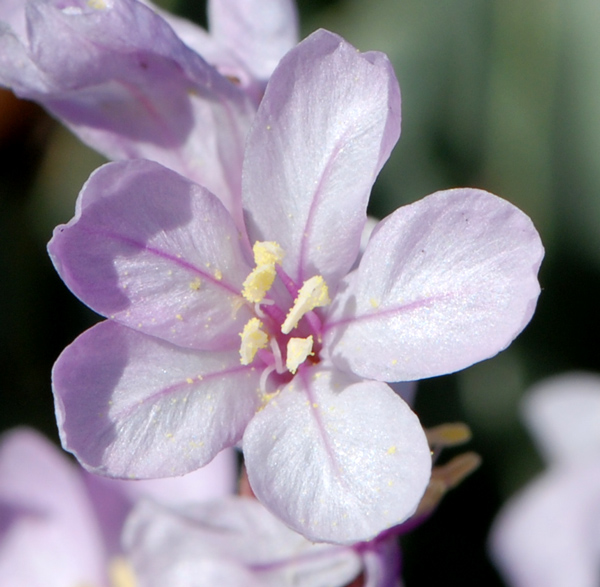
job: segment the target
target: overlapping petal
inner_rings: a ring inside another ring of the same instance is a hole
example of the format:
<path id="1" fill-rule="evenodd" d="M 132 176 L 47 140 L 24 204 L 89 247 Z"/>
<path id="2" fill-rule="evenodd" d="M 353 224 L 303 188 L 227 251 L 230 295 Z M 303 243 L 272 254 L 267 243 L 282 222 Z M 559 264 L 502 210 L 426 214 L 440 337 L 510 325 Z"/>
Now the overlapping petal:
<path id="1" fill-rule="evenodd" d="M 417 418 L 403 400 L 386 385 L 378 382 L 361 380 L 335 370 L 313 368 L 299 372 L 298 376 L 249 423 L 243 441 L 249 480 L 257 497 L 288 525 L 311 540 L 350 543 L 371 539 L 383 530 L 402 522 L 413 513 L 428 482 L 431 466 L 430 451 L 422 428 Z M 293 492 L 295 499 L 288 499 Z"/>
<path id="2" fill-rule="evenodd" d="M 540 290 L 536 275 L 544 253 L 539 235 L 526 215 L 506 201 L 481 190 L 460 189 L 435 193 L 414 204 L 399 209 L 382 222 L 373 234 L 356 272 L 348 277 L 325 326 L 325 340 L 331 350 L 331 358 L 338 367 L 369 378 L 386 381 L 411 380 L 452 372 L 494 355 L 510 343 L 531 319 Z"/>
<path id="3" fill-rule="evenodd" d="M 299 284 L 316 273 L 322 275 L 331 287 L 350 269 L 358 253 L 361 233 L 366 220 L 366 207 L 373 182 L 400 134 L 400 93 L 390 63 L 384 55 L 377 53 L 360 53 L 337 35 L 322 30 L 314 33 L 284 57 L 272 76 L 250 132 L 244 161 L 243 178 L 243 202 L 251 241 L 276 240 L 287 253 L 283 266 L 291 277 Z"/>
<path id="4" fill-rule="evenodd" d="M 222 449 L 236 443 L 241 437 L 246 425 L 260 404 L 258 389 L 260 372 L 253 367 L 240 365 L 238 351 L 202 352 L 188 351 L 107 320 L 85 332 L 63 351 L 52 371 L 57 416 L 63 446 L 70 451 L 92 472 L 126 478 L 150 478 L 182 475 L 205 465 Z"/>
<path id="5" fill-rule="evenodd" d="M 158 164 L 142 160 L 106 164 L 92 175 L 79 196 L 76 215 L 68 224 L 57 227 L 47 248 L 59 274 L 74 293 L 94 310 L 125 325 L 186 347 L 217 350 L 239 346 L 239 333 L 250 314 L 240 294 L 242 284 L 250 269 L 244 258 L 238 231 L 226 209 L 210 192 Z"/>
<path id="6" fill-rule="evenodd" d="M 266 82 L 281 59 L 298 41 L 298 23 L 296 6 L 294 0 L 231 0 L 225 1 L 213 0 L 208 3 L 208 13 L 211 33 L 218 44 L 237 58 L 256 79 Z"/>
<path id="7" fill-rule="evenodd" d="M 0 30 L 0 84 L 10 87 L 19 95 L 39 102 L 65 123 L 86 142 L 111 159 L 146 158 L 158 161 L 207 187 L 217 195 L 240 222 L 240 174 L 244 139 L 255 110 L 247 95 L 224 78 L 178 38 L 166 21 L 149 7 L 136 0 L 99 0 L 93 3 L 82 0 L 29 0 L 26 5 L 27 37 L 16 37 L 7 26 Z"/>
<path id="8" fill-rule="evenodd" d="M 227 585 L 232 587 L 254 585 L 265 587 L 312 587 L 330 585 L 343 586 L 353 579 L 360 570 L 360 556 L 351 550 L 323 544 L 312 544 L 285 526 L 254 499 L 233 498 L 171 511 L 151 503 L 141 503 L 130 516 L 124 535 L 125 544 L 139 576 L 147 586 L 177 585 L 175 569 L 194 570 L 195 585 Z M 226 583 L 212 582 L 216 578 L 228 578 Z"/>

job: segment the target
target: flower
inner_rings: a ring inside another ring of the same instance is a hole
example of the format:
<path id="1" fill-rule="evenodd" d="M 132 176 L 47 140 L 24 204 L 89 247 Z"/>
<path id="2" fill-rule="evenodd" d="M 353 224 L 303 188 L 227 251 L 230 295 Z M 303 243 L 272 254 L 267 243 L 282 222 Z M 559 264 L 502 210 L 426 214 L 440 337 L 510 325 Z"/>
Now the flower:
<path id="1" fill-rule="evenodd" d="M 233 452 L 221 454 L 206 468 L 183 478 L 154 481 L 128 482 L 98 478 L 75 466 L 45 438 L 33 430 L 23 428 L 4 433 L 0 442 L 0 584 L 15 587 L 72 587 L 76 585 L 130 587 L 134 585 L 131 568 L 120 545 L 120 534 L 126 515 L 136 501 L 145 496 L 166 504 L 185 503 L 190 500 L 214 499 L 231 492 L 234 473 Z"/>
<path id="2" fill-rule="evenodd" d="M 58 272 L 75 295 L 108 319 L 87 331 L 61 354 L 52 374 L 61 441 L 89 470 L 106 475 L 145 477 L 179 475 L 207 463 L 221 448 L 242 442 L 250 482 L 257 497 L 286 524 L 311 540 L 350 543 L 369 540 L 412 515 L 429 481 L 431 458 L 425 435 L 413 411 L 383 381 L 411 380 L 457 370 L 504 349 L 531 318 L 539 291 L 536 274 L 544 251 L 531 221 L 511 204 L 480 190 L 463 189 L 440 192 L 392 214 L 377 226 L 355 271 L 371 185 L 400 134 L 400 97 L 396 79 L 385 55 L 359 52 L 334 33 L 318 31 L 287 53 L 271 77 L 248 138 L 242 175 L 245 230 L 241 233 L 228 212 L 208 190 L 151 161 L 111 163 L 92 174 L 79 196 L 74 220 L 56 229 L 48 249 Z"/>
<path id="3" fill-rule="evenodd" d="M 398 579 L 399 551 L 396 537 L 349 546 L 312 543 L 285 526 L 254 499 L 232 496 L 218 501 L 192 505 L 181 508 L 169 508 L 150 502 L 142 502 L 134 509 L 127 522 L 124 533 L 124 545 L 137 576 L 145 587 L 165 585 L 181 585 L 182 576 L 193 576 L 195 587 L 218 585 L 249 587 L 319 586 L 342 587 L 349 585 L 364 568 L 365 582 L 360 584 L 369 587 L 396 585 Z"/>
<path id="4" fill-rule="evenodd" d="M 600 581 L 598 527 L 600 519 L 600 376 L 587 373 L 567 373 L 540 382 L 527 392 L 523 404 L 525 420 L 549 466 L 547 470 L 518 493 L 503 507 L 494 524 L 490 537 L 490 550 L 493 558 L 509 584 L 520 587 L 594 587 Z"/>
<path id="5" fill-rule="evenodd" d="M 293 0 L 213 1 L 208 4 L 212 35 L 191 23 L 158 11 L 149 4 L 134 0 L 11 0 L 0 3 L 0 24 L 0 85 L 11 88 L 17 95 L 40 103 L 86 143 L 113 160 L 145 158 L 157 161 L 209 188 L 241 223 L 240 188 L 239 184 L 244 141 L 266 81 L 280 58 L 296 43 L 297 22 Z"/>

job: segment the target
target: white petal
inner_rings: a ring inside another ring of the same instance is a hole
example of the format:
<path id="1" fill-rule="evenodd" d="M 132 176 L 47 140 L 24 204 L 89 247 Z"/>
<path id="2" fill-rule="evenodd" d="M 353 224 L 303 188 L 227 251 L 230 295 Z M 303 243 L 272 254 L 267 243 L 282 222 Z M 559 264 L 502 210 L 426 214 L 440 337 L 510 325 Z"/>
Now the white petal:
<path id="1" fill-rule="evenodd" d="M 383 530 L 402 522 L 413 513 L 429 480 L 431 465 L 430 451 L 422 428 L 417 418 L 404 401 L 385 384 L 360 380 L 335 370 L 301 369 L 295 379 L 252 420 L 246 430 L 243 441 L 249 481 L 257 497 L 288 525 L 311 540 L 336 542 L 348 544 L 373 538 Z"/>

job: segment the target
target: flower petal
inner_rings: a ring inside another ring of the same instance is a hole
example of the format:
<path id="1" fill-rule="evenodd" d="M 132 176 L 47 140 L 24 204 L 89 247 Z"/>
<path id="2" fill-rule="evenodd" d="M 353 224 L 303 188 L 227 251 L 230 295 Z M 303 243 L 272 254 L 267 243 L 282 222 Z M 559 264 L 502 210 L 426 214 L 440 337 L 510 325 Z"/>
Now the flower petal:
<path id="1" fill-rule="evenodd" d="M 373 182 L 399 136 L 400 124 L 400 93 L 393 70 L 385 55 L 377 53 L 360 53 L 337 35 L 321 30 L 311 35 L 285 56 L 271 78 L 248 139 L 243 171 L 243 200 L 251 241 L 277 241 L 287 253 L 282 266 L 298 284 L 316 274 L 321 274 L 333 289 L 337 280 L 349 270 L 358 254 L 362 230 L 365 223 L 367 202 Z"/>
<path id="2" fill-rule="evenodd" d="M 251 315 L 240 294 L 243 281 L 251 269 L 244 260 L 238 233 L 231 218 L 220 202 L 208 191 L 158 164 L 143 160 L 106 164 L 93 174 L 83 188 L 78 200 L 76 215 L 69 223 L 56 228 L 48 249 L 57 270 L 72 292 L 96 311 L 125 325 L 185 347 L 215 350 L 239 347 L 239 333 Z"/>
<path id="3" fill-rule="evenodd" d="M 13 587 L 62 587 L 66 585 L 105 584 L 105 554 L 100 534 L 83 480 L 68 459 L 50 442 L 32 430 L 17 429 L 4 435 L 0 447 L 0 584 Z"/>
<path id="4" fill-rule="evenodd" d="M 586 459 L 600 457 L 600 376 L 591 373 L 573 372 L 549 378 L 538 383 L 529 390 L 524 398 L 523 407 L 524 416 L 529 428 L 537 442 L 540 451 L 549 462 L 575 463 Z"/>
<path id="5" fill-rule="evenodd" d="M 232 448 L 221 451 L 208 465 L 182 476 L 147 480 L 113 479 L 89 473 L 82 469 L 89 497 L 95 507 L 97 521 L 102 530 L 106 547 L 111 555 L 122 555 L 121 535 L 126 518 L 134 504 L 144 498 L 149 498 L 158 503 L 173 506 L 219 498 L 234 493 L 237 481 L 237 467 L 236 450 Z"/>
<path id="6" fill-rule="evenodd" d="M 24 47 L 19 60 L 0 59 L 0 83 L 7 84 L 20 96 L 39 102 L 67 125 L 83 140 L 111 159 L 145 158 L 155 160 L 204 185 L 219 197 L 237 220 L 241 222 L 240 195 L 240 172 L 243 154 L 243 143 L 255 110 L 246 94 L 228 81 L 179 39 L 165 20 L 143 3 L 135 0 L 99 0 L 93 3 L 82 0 L 30 0 L 26 6 L 28 39 L 21 39 Z M 15 46 L 5 33 L 0 35 L 0 49 L 6 43 Z M 37 79 L 31 72 L 37 70 Z"/>
<path id="7" fill-rule="evenodd" d="M 298 23 L 296 6 L 294 0 L 237 0 L 224 2 L 219 0 L 213 0 L 208 3 L 210 30 L 216 41 L 239 59 L 253 75 L 257 79 L 266 82 L 281 59 L 298 41 Z"/>
<path id="8" fill-rule="evenodd" d="M 583 466 L 571 467 L 557 467 L 536 480 L 511 500 L 496 519 L 490 538 L 490 548 L 494 559 L 510 585 L 522 587 L 596 587 L 598 583 L 598 555 L 600 544 L 598 531 L 597 514 L 600 508 L 600 460 Z"/>
<path id="9" fill-rule="evenodd" d="M 335 370 L 301 369 L 295 379 L 252 420 L 245 431 L 243 443 L 249 481 L 257 497 L 289 526 L 313 541 L 327 541 L 348 544 L 371 539 L 384 530 L 402 522 L 413 513 L 427 485 L 431 469 L 430 451 L 422 428 L 417 418 L 404 401 L 385 384 L 361 380 Z"/>
<path id="10" fill-rule="evenodd" d="M 401 208 L 381 222 L 371 238 L 358 269 L 347 278 L 345 291 L 337 296 L 325 327 L 331 358 L 338 367 L 365 377 L 386 381 L 418 379 L 453 372 L 490 357 L 507 347 L 531 319 L 540 290 L 536 275 L 544 253 L 539 236 L 528 217 L 508 202 L 481 190 L 457 189 L 437 193 L 409 206 Z"/>
<path id="11" fill-rule="evenodd" d="M 205 465 L 221 450 L 236 443 L 241 437 L 246 424 L 260 404 L 257 391 L 260 373 L 251 367 L 240 365 L 238 352 L 203 352 L 187 351 L 106 320 L 85 332 L 63 351 L 53 368 L 53 384 L 58 422 L 63 446 L 74 454 L 87 469 L 95 473 L 124 478 L 149 478 L 182 475 Z"/>
<path id="12" fill-rule="evenodd" d="M 216 569 L 235 569 L 239 575 L 264 587 L 314 587 L 318 585 L 345 585 L 357 575 L 360 569 L 360 556 L 350 549 L 324 544 L 313 544 L 288 528 L 254 499 L 231 497 L 205 504 L 190 505 L 175 511 L 148 502 L 139 504 L 128 519 L 124 534 L 124 544 L 140 578 L 150 581 L 149 586 L 171 584 L 167 582 L 158 582 L 154 577 L 162 577 L 171 569 L 181 566 L 186 568 L 198 563 L 198 578 L 202 585 L 215 585 L 206 581 Z M 246 583 L 235 582 L 220 584 L 246 587 Z M 210 561 L 215 567 L 208 567 Z"/>

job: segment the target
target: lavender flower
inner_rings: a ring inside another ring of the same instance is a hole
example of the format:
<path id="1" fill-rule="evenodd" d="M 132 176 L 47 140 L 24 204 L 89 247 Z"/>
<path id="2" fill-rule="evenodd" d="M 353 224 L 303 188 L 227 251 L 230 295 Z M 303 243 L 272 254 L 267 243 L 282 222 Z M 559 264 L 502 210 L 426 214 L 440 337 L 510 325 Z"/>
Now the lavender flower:
<path id="1" fill-rule="evenodd" d="M 120 546 L 120 534 L 126 515 L 134 503 L 144 496 L 169 504 L 216 498 L 231 492 L 234 473 L 233 453 L 222 454 L 207 468 L 182 478 L 156 481 L 126 482 L 95 477 L 75 466 L 44 437 L 30 429 L 18 429 L 3 435 L 0 445 L 0 585 L 14 587 L 71 587 L 78 585 L 129 587 L 134 585 L 131 568 Z"/>
<path id="2" fill-rule="evenodd" d="M 84 141 L 110 159 L 147 158 L 158 162 L 207 187 L 223 201 L 241 225 L 240 178 L 244 140 L 268 77 L 281 57 L 294 45 L 297 39 L 297 20 L 292 0 L 213 1 L 208 4 L 212 35 L 186 21 L 160 13 L 149 4 L 133 0 L 5 0 L 0 5 L 0 36 L 0 85 L 11 88 L 17 95 L 40 103 Z"/>
<path id="3" fill-rule="evenodd" d="M 124 534 L 125 546 L 137 576 L 145 587 L 165 585 L 192 585 L 181 581 L 183 577 L 194 577 L 194 587 L 221 585 L 245 587 L 343 587 L 349 584 L 364 570 L 366 587 L 390 587 L 398 584 L 399 551 L 395 536 L 375 542 L 346 546 L 312 543 L 288 528 L 256 501 L 250 498 L 230 497 L 219 501 L 187 506 L 183 508 L 167 508 L 151 502 L 140 503 L 134 510 L 127 522 Z"/>
<path id="4" fill-rule="evenodd" d="M 510 204 L 478 189 L 442 191 L 392 214 L 377 226 L 356 270 L 351 270 L 358 254 L 370 188 L 399 135 L 400 94 L 389 60 L 379 53 L 360 53 L 336 35 L 319 30 L 286 55 L 272 76 L 247 141 L 242 178 L 245 229 L 241 234 L 229 213 L 208 190 L 153 162 L 137 161 L 108 164 L 93 174 L 79 196 L 75 219 L 56 230 L 48 250 L 63 280 L 78 297 L 109 320 L 89 329 L 61 354 L 52 375 L 62 443 L 90 470 L 106 475 L 144 477 L 180 475 L 208 463 L 221 448 L 242 442 L 251 486 L 259 499 L 285 523 L 311 540 L 350 543 L 368 540 L 412 515 L 428 483 L 432 463 L 425 435 L 414 413 L 383 381 L 409 380 L 451 372 L 493 355 L 509 344 L 531 317 L 539 291 L 536 275 L 544 250 L 529 219 Z"/>
<path id="5" fill-rule="evenodd" d="M 527 393 L 523 407 L 525 419 L 549 468 L 507 503 L 496 520 L 491 534 L 490 545 L 492 555 L 510 585 L 517 587 L 592 587 L 598 585 L 600 578 L 599 564 L 600 480 L 600 376 L 584 373 L 568 373 L 540 382 Z"/>

